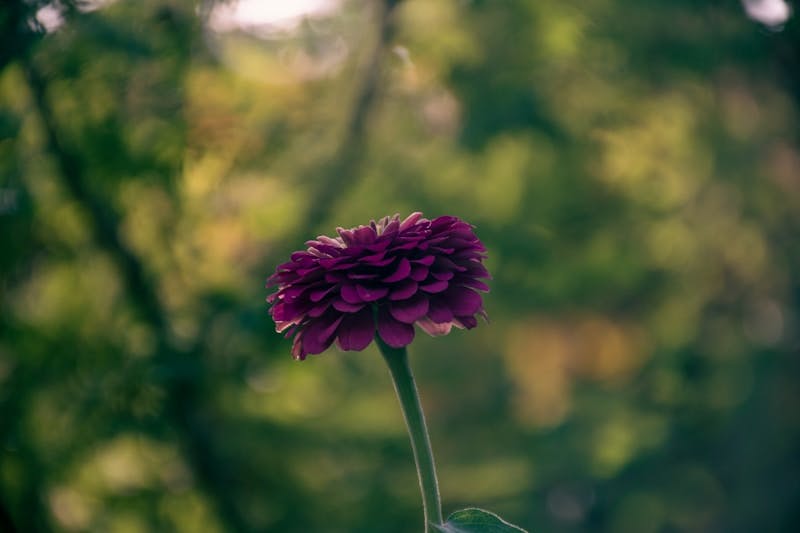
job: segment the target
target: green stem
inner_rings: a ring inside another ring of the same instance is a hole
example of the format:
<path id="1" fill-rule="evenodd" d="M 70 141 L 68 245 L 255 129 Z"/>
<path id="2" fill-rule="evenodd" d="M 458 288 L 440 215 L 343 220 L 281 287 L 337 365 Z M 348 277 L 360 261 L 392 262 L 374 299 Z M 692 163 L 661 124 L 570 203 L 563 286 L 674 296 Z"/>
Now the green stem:
<path id="1" fill-rule="evenodd" d="M 408 360 L 406 348 L 395 349 L 387 345 L 376 334 L 376 342 L 389 368 L 408 429 L 418 473 L 420 487 L 422 495 L 425 524 L 425 533 L 429 532 L 429 523 L 439 524 L 443 522 L 439 492 L 433 455 L 418 393 Z"/>

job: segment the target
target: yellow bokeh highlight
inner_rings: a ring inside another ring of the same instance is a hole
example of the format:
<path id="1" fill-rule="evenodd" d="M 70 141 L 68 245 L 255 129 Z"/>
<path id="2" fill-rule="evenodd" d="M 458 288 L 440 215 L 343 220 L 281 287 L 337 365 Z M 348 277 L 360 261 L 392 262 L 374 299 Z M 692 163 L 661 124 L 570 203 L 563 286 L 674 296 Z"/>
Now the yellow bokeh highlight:
<path id="1" fill-rule="evenodd" d="M 558 425 L 571 411 L 573 383 L 579 379 L 594 381 L 611 388 L 627 383 L 635 374 L 649 355 L 646 337 L 638 328 L 614 322 L 604 317 L 592 316 L 580 316 L 561 319 L 533 318 L 521 321 L 511 328 L 506 345 L 505 355 L 510 377 L 516 386 L 514 399 L 515 411 L 520 419 L 532 425 L 545 427 Z"/>

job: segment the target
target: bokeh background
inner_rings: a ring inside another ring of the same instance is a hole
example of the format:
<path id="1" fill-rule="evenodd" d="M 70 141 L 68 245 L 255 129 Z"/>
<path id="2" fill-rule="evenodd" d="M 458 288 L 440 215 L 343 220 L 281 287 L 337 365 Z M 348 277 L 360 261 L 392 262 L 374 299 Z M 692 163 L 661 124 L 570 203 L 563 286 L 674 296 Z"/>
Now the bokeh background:
<path id="1" fill-rule="evenodd" d="M 454 214 L 471 222 L 489 250 L 492 290 L 485 299 L 491 323 L 434 340 L 420 333 L 410 349 L 436 452 L 445 513 L 473 504 L 493 510 L 534 532 L 794 532 L 800 525 L 800 23 L 784 0 L 615 0 L 323 0 L 202 3 L 185 0 L 4 0 L 0 19 L 0 530 L 79 532 L 419 532 L 422 512 L 409 443 L 387 372 L 374 346 L 361 353 L 328 352 L 297 363 L 267 315 L 265 278 L 310 237 L 393 213 Z"/>

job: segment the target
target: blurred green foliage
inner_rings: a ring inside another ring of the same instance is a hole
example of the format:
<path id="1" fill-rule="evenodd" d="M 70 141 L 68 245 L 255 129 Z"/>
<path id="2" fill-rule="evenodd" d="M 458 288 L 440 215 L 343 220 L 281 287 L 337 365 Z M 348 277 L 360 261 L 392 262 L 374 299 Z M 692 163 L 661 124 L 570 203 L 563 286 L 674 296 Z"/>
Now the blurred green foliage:
<path id="1" fill-rule="evenodd" d="M 492 323 L 435 340 L 420 335 L 411 350 L 437 456 L 445 513 L 469 505 L 489 508 L 534 532 L 787 532 L 800 530 L 800 25 L 796 16 L 772 30 L 748 18 L 739 2 L 568 0 L 344 2 L 291 28 L 260 32 L 210 30 L 211 4 L 172 0 L 98 2 L 8 0 L 0 12 L 0 530 L 81 532 L 335 532 L 417 532 L 422 513 L 409 444 L 387 372 L 373 346 L 363 353 L 328 353 L 295 363 L 266 313 L 264 279 L 308 238 L 391 213 L 455 214 L 473 223 L 488 249 L 493 291 L 485 299 Z M 47 32 L 36 14 L 63 19 Z"/>

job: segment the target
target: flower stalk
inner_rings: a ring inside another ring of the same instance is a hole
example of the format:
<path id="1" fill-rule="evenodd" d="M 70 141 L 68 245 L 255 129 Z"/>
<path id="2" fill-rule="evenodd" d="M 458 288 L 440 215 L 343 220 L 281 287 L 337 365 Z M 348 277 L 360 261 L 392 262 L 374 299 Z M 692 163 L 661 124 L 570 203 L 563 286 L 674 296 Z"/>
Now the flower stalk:
<path id="1" fill-rule="evenodd" d="M 432 450 L 416 384 L 409 363 L 406 348 L 391 348 L 376 334 L 376 342 L 388 366 L 407 426 L 417 469 L 422 499 L 426 533 L 430 532 L 430 524 L 442 524 L 443 520 L 440 497 Z"/>

